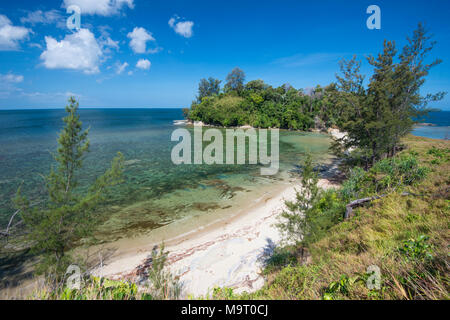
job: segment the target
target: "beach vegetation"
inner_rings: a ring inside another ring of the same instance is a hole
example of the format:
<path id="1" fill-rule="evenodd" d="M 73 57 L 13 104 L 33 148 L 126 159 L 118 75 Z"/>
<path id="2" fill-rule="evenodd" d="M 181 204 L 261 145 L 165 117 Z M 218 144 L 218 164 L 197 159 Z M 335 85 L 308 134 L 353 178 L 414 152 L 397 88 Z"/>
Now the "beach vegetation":
<path id="1" fill-rule="evenodd" d="M 19 189 L 14 202 L 24 222 L 27 234 L 28 243 L 33 252 L 39 256 L 39 261 L 35 271 L 39 274 L 44 274 L 48 282 L 56 286 L 63 280 L 67 267 L 74 262 L 74 257 L 69 251 L 77 246 L 82 238 L 90 236 L 96 221 L 95 210 L 103 200 L 108 188 L 121 182 L 124 159 L 122 154 L 118 153 L 117 157 L 112 160 L 111 167 L 103 175 L 99 176 L 84 194 L 77 192 L 79 170 L 82 170 L 84 157 L 89 150 L 88 130 L 83 130 L 78 111 L 79 104 L 72 96 L 66 108 L 67 116 L 63 119 L 64 127 L 59 135 L 57 152 L 53 155 L 55 163 L 52 167 L 49 175 L 44 177 L 44 186 L 47 193 L 47 199 L 35 206 Z"/>
<path id="2" fill-rule="evenodd" d="M 434 150 L 446 150 L 449 142 L 409 136 L 401 139 L 406 148 L 393 158 L 379 161 L 369 170 L 355 169 L 349 179 L 343 182 L 342 187 L 335 191 L 338 200 L 345 204 L 353 199 L 378 194 L 383 196 L 354 208 L 354 215 L 347 219 L 342 219 L 328 228 L 321 236 L 304 238 L 308 240 L 286 248 L 296 258 L 282 261 L 275 267 L 268 262 L 265 274 L 267 282 L 261 290 L 245 295 L 249 299 L 367 299 L 371 300 L 390 299 L 449 299 L 448 226 L 449 209 L 447 184 L 450 181 L 448 163 L 432 164 Z M 374 278 L 372 266 L 379 268 L 379 287 L 370 286 L 369 282 Z M 311 257 L 307 260 L 303 259 L 299 253 L 306 249 Z M 281 246 L 275 252 L 285 252 Z"/>
<path id="3" fill-rule="evenodd" d="M 140 285 L 135 282 L 122 280 L 118 281 L 112 280 L 102 277 L 95 276 L 85 273 L 83 274 L 80 288 L 73 288 L 63 281 L 56 288 L 52 283 L 47 281 L 45 285 L 31 294 L 28 298 L 34 300 L 170 300 L 179 299 L 181 292 L 181 285 L 178 281 L 167 269 L 167 259 L 168 253 L 164 248 L 164 243 L 159 248 L 155 247 L 152 252 L 150 265 L 145 272 L 147 280 Z"/>

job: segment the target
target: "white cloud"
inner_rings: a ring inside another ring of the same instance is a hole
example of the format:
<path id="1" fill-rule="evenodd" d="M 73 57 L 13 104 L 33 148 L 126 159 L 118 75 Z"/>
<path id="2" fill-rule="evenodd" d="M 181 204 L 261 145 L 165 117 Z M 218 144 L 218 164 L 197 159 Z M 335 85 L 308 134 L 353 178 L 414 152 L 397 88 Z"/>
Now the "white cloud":
<path id="1" fill-rule="evenodd" d="M 311 54 L 297 54 L 292 56 L 280 58 L 274 61 L 275 64 L 279 64 L 285 67 L 300 67 L 316 65 L 326 63 L 334 62 L 338 61 L 343 54 L 331 53 L 313 53 Z"/>
<path id="2" fill-rule="evenodd" d="M 93 15 L 96 14 L 104 16 L 109 16 L 113 15 L 118 14 L 123 7 L 127 6 L 131 9 L 135 8 L 134 7 L 134 0 L 64 0 L 62 7 L 66 8 L 73 5 L 80 7 L 82 14 L 89 14 Z"/>
<path id="3" fill-rule="evenodd" d="M 179 22 L 176 24 L 174 29 L 176 33 L 183 36 L 184 37 L 189 38 L 191 37 L 193 33 L 192 29 L 194 25 L 195 24 L 191 21 L 188 21 L 184 22 Z"/>
<path id="4" fill-rule="evenodd" d="M 147 32 L 144 28 L 140 27 L 135 27 L 133 31 L 129 33 L 128 33 L 127 37 L 131 39 L 130 44 L 130 46 L 135 53 L 145 53 L 146 51 L 146 43 L 149 41 L 155 41 L 155 39 L 152 35 L 151 33 Z"/>
<path id="5" fill-rule="evenodd" d="M 38 43 L 29 43 L 29 46 L 33 48 L 35 48 L 42 49 L 42 45 Z"/>
<path id="6" fill-rule="evenodd" d="M 0 80 L 1 82 L 14 83 L 18 83 L 23 82 L 24 78 L 22 75 L 17 75 L 10 73 L 6 74 L 0 74 Z"/>
<path id="7" fill-rule="evenodd" d="M 17 75 L 10 72 L 11 73 L 5 74 L 0 74 L 0 98 L 10 97 L 12 95 L 16 95 L 20 93 L 21 93 L 22 89 L 15 86 L 19 83 L 23 82 L 24 78 L 22 75 Z"/>
<path id="8" fill-rule="evenodd" d="M 168 22 L 169 26 L 178 34 L 186 38 L 190 38 L 193 34 L 193 30 L 194 22 L 190 21 L 182 21 L 178 22 L 176 21 L 180 19 L 179 18 L 178 16 L 173 16 Z"/>
<path id="9" fill-rule="evenodd" d="M 82 95 L 68 91 L 66 92 L 55 92 L 51 93 L 35 92 L 21 92 L 21 95 L 24 96 L 31 98 L 39 98 L 39 97 L 48 99 L 51 98 L 58 98 L 62 97 L 62 98 L 66 99 L 72 96 L 73 96 L 77 99 L 81 99 Z"/>
<path id="10" fill-rule="evenodd" d="M 19 20 L 24 24 L 29 24 L 33 25 L 40 24 L 56 24 L 60 28 L 65 28 L 66 25 L 64 16 L 58 10 L 54 10 L 44 11 L 40 10 L 29 12 L 26 17 L 23 17 Z"/>
<path id="11" fill-rule="evenodd" d="M 17 50 L 19 47 L 19 41 L 26 39 L 31 31 L 25 27 L 13 26 L 11 21 L 4 15 L 0 15 L 0 51 Z"/>
<path id="12" fill-rule="evenodd" d="M 109 47 L 114 49 L 119 50 L 119 41 L 115 41 L 113 40 L 109 37 L 106 38 L 102 39 L 101 40 L 101 45 L 105 47 Z"/>
<path id="13" fill-rule="evenodd" d="M 169 21 L 169 23 L 168 21 L 169 26 L 173 28 L 175 24 L 176 20 L 175 16 L 174 18 L 173 16 Z"/>
<path id="14" fill-rule="evenodd" d="M 118 51 L 119 49 L 119 41 L 115 41 L 111 39 L 109 31 L 113 30 L 108 26 L 100 26 L 99 29 L 101 33 L 101 35 L 99 38 L 99 42 L 102 47 L 102 48 L 106 48 L 105 52 L 110 54 L 110 50 L 107 48 L 112 48 Z"/>
<path id="15" fill-rule="evenodd" d="M 126 62 L 122 63 L 124 64 L 118 64 L 116 67 L 116 73 L 119 74 L 120 74 L 130 65 Z"/>
<path id="16" fill-rule="evenodd" d="M 92 32 L 87 29 L 80 29 L 78 32 L 67 35 L 63 40 L 59 41 L 49 36 L 45 36 L 46 46 L 46 50 L 41 55 L 45 67 L 49 69 L 67 69 L 80 70 L 88 74 L 98 73 L 99 69 L 100 59 L 103 53 Z"/>
<path id="17" fill-rule="evenodd" d="M 151 62 L 149 60 L 145 59 L 141 59 L 137 62 L 136 67 L 143 70 L 149 70 L 151 66 Z"/>

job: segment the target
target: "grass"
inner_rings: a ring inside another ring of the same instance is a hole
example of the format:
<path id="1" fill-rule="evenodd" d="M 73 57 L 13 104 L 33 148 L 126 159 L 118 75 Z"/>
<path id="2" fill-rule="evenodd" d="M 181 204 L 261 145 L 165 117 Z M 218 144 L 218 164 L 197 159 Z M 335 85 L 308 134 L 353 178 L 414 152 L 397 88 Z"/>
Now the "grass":
<path id="1" fill-rule="evenodd" d="M 407 148 L 401 153 L 414 155 L 419 161 L 421 166 L 428 168 L 427 177 L 418 184 L 405 188 L 411 194 L 406 196 L 397 191 L 364 207 L 357 209 L 355 217 L 331 227 L 323 238 L 308 245 L 308 249 L 311 255 L 311 263 L 303 264 L 298 260 L 292 261 L 292 247 L 287 251 L 291 254 L 277 252 L 280 257 L 272 259 L 266 270 L 266 285 L 260 290 L 254 293 L 241 295 L 223 294 L 219 290 L 214 298 L 225 299 L 390 299 L 449 299 L 449 244 L 450 203 L 449 199 L 450 171 L 449 152 L 450 142 L 409 136 L 403 141 Z M 368 280 L 374 282 L 374 268 L 380 268 L 379 288 L 368 286 Z"/>

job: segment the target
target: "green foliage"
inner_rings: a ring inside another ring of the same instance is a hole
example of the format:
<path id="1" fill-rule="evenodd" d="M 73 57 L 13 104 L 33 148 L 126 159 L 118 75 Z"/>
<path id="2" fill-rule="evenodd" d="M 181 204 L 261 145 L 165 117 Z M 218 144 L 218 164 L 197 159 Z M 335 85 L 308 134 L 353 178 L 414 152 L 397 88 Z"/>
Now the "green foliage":
<path id="1" fill-rule="evenodd" d="M 213 290 L 212 299 L 217 300 L 235 300 L 236 298 L 232 288 L 222 287 L 224 288 L 219 287 L 215 287 Z"/>
<path id="2" fill-rule="evenodd" d="M 320 276 L 321 267 L 315 266 L 310 267 L 303 265 L 295 265 L 291 264 L 281 269 L 271 283 L 269 287 L 274 289 L 275 292 L 285 292 L 284 296 L 269 297 L 274 299 L 305 299 L 305 293 L 308 291 L 312 284 L 316 282 Z"/>
<path id="3" fill-rule="evenodd" d="M 295 246 L 290 247 L 289 245 L 284 247 L 276 247 L 268 258 L 265 262 L 264 274 L 269 274 L 274 271 L 282 268 L 288 265 L 297 263 L 297 256 L 295 252 L 296 248 Z"/>
<path id="4" fill-rule="evenodd" d="M 205 96 L 192 104 L 190 112 L 186 115 L 189 119 L 219 126 L 234 126 L 249 125 L 260 128 L 281 128 L 297 130 L 309 130 L 315 126 L 314 118 L 318 116 L 328 124 L 336 123 L 337 114 L 329 98 L 330 92 L 334 90 L 333 85 L 325 88 L 318 87 L 309 95 L 305 95 L 302 90 L 297 90 L 289 85 L 274 88 L 266 84 L 261 80 L 253 80 L 243 85 L 244 76 L 236 74 L 224 88 L 224 93 L 216 93 Z M 206 87 L 206 80 L 202 78 L 199 87 Z M 202 88 L 202 92 L 207 92 L 208 90 Z"/>
<path id="5" fill-rule="evenodd" d="M 115 281 L 103 278 L 95 277 L 87 277 L 84 281 L 84 286 L 80 289 L 71 289 L 67 287 L 61 287 L 56 289 L 52 289 L 48 291 L 41 291 L 36 298 L 48 300 L 135 300 L 140 299 L 138 291 L 137 285 L 133 283 L 121 281 Z"/>
<path id="6" fill-rule="evenodd" d="M 165 270 L 168 254 L 168 252 L 164 251 L 164 244 L 162 244 L 159 250 L 156 248 L 153 249 L 151 257 L 151 265 L 148 271 L 148 277 L 150 284 L 151 295 L 153 300 L 176 299 L 180 296 L 181 288 L 178 282 L 171 273 Z"/>
<path id="7" fill-rule="evenodd" d="M 209 77 L 208 80 L 204 79 L 201 79 L 199 85 L 198 91 L 197 102 L 200 103 L 204 97 L 218 95 L 220 91 L 220 85 L 221 81 L 220 80 Z"/>
<path id="8" fill-rule="evenodd" d="M 316 241 L 325 235 L 327 230 L 341 220 L 345 209 L 345 205 L 341 200 L 338 193 L 334 190 L 323 191 L 317 186 L 318 180 L 318 174 L 314 169 L 310 153 L 306 157 L 302 172 L 301 182 L 302 188 L 296 192 L 296 199 L 293 203 L 289 201 L 285 202 L 287 209 L 280 216 L 280 222 L 276 225 L 282 235 L 284 243 L 297 244 L 306 244 Z"/>
<path id="9" fill-rule="evenodd" d="M 439 149 L 434 146 L 432 148 L 428 150 L 427 154 L 432 155 L 436 157 L 441 158 L 448 157 L 449 152 L 450 154 L 450 149 L 447 148 L 443 149 Z"/>
<path id="10" fill-rule="evenodd" d="M 366 171 L 360 168 L 355 168 L 339 190 L 334 195 L 344 203 L 355 199 L 373 195 L 379 192 L 387 195 L 371 205 L 359 208 L 357 217 L 330 227 L 324 236 L 308 243 L 309 261 L 302 260 L 301 265 L 293 259 L 289 259 L 288 252 L 294 252 L 305 245 L 276 248 L 273 263 L 269 265 L 265 274 L 268 282 L 263 288 L 250 296 L 253 299 L 406 299 L 419 299 L 445 300 L 449 298 L 448 275 L 448 193 L 445 186 L 448 181 L 448 172 L 446 164 L 429 166 L 429 157 L 447 148 L 448 142 L 414 137 L 408 137 L 402 141 L 409 147 L 415 147 L 401 153 L 394 158 L 382 160 Z M 378 266 L 381 271 L 376 281 L 380 280 L 380 289 L 367 287 L 368 282 L 375 284 L 373 274 L 367 271 L 369 266 Z M 402 191 L 405 186 L 410 195 L 405 196 Z M 436 146 L 430 150 L 430 145 Z"/>
<path id="11" fill-rule="evenodd" d="M 402 247 L 399 248 L 399 251 L 405 256 L 410 259 L 429 260 L 433 260 L 432 249 L 432 245 L 428 243 L 429 236 L 421 235 L 416 239 L 411 239 L 404 242 Z"/>
<path id="12" fill-rule="evenodd" d="M 427 154 L 433 156 L 433 158 L 431 161 L 432 164 L 437 165 L 438 165 L 445 162 L 449 162 L 450 158 L 450 149 L 448 148 L 443 149 L 439 149 L 433 146 L 432 148 L 428 150 Z"/>
<path id="13" fill-rule="evenodd" d="M 338 90 L 334 92 L 333 100 L 342 111 L 341 128 L 348 133 L 348 138 L 337 141 L 347 149 L 351 147 L 360 149 L 364 155 L 366 167 L 372 165 L 386 154 L 391 155 L 396 153 L 400 139 L 412 130 L 414 123 L 413 118 L 426 114 L 428 102 L 443 99 L 444 93 L 430 94 L 424 97 L 420 95 L 420 90 L 430 69 L 439 64 L 442 60 L 436 60 L 428 65 L 424 62 L 435 43 L 431 41 L 423 26 L 420 23 L 412 38 L 408 38 L 408 42 L 398 57 L 394 42 L 384 41 L 383 52 L 376 57 L 369 56 L 368 63 L 373 66 L 374 71 L 367 88 L 363 87 L 363 77 L 359 72 L 360 62 L 356 61 L 356 57 L 349 61 L 343 61 L 341 65 L 342 77 L 338 77 Z"/>
<path id="14" fill-rule="evenodd" d="M 355 282 L 359 281 L 360 280 L 359 276 L 350 278 L 348 275 L 342 275 L 339 281 L 331 282 L 327 288 L 326 288 L 322 298 L 325 300 L 334 300 L 340 295 L 344 296 L 348 296 L 351 288 Z"/>
<path id="15" fill-rule="evenodd" d="M 168 252 L 164 251 L 164 245 L 162 244 L 160 249 L 155 248 L 152 252 L 152 262 L 148 272 L 148 277 L 149 285 L 143 286 L 139 289 L 135 283 L 123 281 L 116 281 L 100 277 L 88 276 L 84 278 L 80 289 L 72 289 L 62 285 L 55 287 L 53 283 L 49 283 L 50 287 L 35 294 L 32 298 L 38 299 L 51 300 L 157 300 L 178 299 L 180 295 L 181 287 L 177 280 L 168 271 L 164 270 L 167 265 L 167 260 Z"/>
<path id="16" fill-rule="evenodd" d="M 67 116 L 63 119 L 65 126 L 59 135 L 57 152 L 54 156 L 56 163 L 56 169 L 52 167 L 50 174 L 45 179 L 45 186 L 48 193 L 48 199 L 43 205 L 33 206 L 28 199 L 21 194 L 20 187 L 14 201 L 17 208 L 21 210 L 21 214 L 26 226 L 30 243 L 34 252 L 41 255 L 40 262 L 36 271 L 44 274 L 56 284 L 64 274 L 67 267 L 72 261 L 72 256 L 67 252 L 74 247 L 80 239 L 90 235 L 94 227 L 95 217 L 94 211 L 98 205 L 104 198 L 105 193 L 108 188 L 121 182 L 124 159 L 121 153 L 112 161 L 111 167 L 102 176 L 98 177 L 86 193 L 82 194 L 76 192 L 78 172 L 82 167 L 84 157 L 89 149 L 88 131 L 83 131 L 81 122 L 78 113 L 78 104 L 73 97 L 69 99 L 69 104 L 66 108 Z"/>
<path id="17" fill-rule="evenodd" d="M 340 195 L 344 202 L 349 202 L 356 199 L 371 196 L 385 192 L 400 190 L 404 187 L 414 185 L 424 179 L 429 171 L 426 167 L 420 166 L 416 156 L 410 154 L 402 155 L 396 157 L 384 159 L 376 163 L 373 167 L 366 171 L 358 167 L 353 168 L 350 172 L 349 178 L 344 182 L 340 191 Z"/>
<path id="18" fill-rule="evenodd" d="M 308 232 L 310 228 L 309 222 L 313 208 L 319 197 L 319 189 L 317 185 L 318 181 L 318 174 L 314 170 L 311 154 L 307 154 L 302 168 L 301 187 L 296 193 L 296 199 L 294 202 L 286 201 L 285 204 L 288 210 L 283 212 L 280 216 L 280 222 L 276 225 L 282 235 L 284 243 L 299 244 Z"/>
<path id="19" fill-rule="evenodd" d="M 233 92 L 239 94 L 241 93 L 244 87 L 245 77 L 245 73 L 240 68 L 236 67 L 227 75 L 226 81 L 225 88 L 224 87 L 225 92 Z"/>
<path id="20" fill-rule="evenodd" d="M 318 175 L 315 171 L 310 155 L 306 157 L 301 179 L 302 187 L 297 193 L 295 202 L 286 202 L 287 210 L 281 213 L 279 223 L 276 225 L 282 235 L 283 244 L 300 245 L 309 247 L 328 235 L 329 230 L 342 221 L 348 202 L 361 198 L 388 192 L 399 191 L 406 186 L 412 186 L 423 180 L 427 173 L 427 169 L 419 165 L 417 157 L 411 154 L 403 154 L 396 157 L 379 161 L 371 169 L 367 171 L 357 167 L 352 170 L 350 175 L 339 190 L 321 190 L 317 187 Z M 270 272 L 291 263 L 296 262 L 293 256 L 289 254 L 289 247 L 283 247 L 277 249 L 267 263 L 266 271 Z"/>

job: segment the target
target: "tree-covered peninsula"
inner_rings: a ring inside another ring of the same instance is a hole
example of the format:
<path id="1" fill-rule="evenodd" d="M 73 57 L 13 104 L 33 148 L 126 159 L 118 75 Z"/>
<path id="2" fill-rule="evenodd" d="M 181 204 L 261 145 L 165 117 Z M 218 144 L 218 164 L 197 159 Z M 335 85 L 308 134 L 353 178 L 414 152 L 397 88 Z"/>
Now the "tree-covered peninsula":
<path id="1" fill-rule="evenodd" d="M 336 75 L 336 81 L 324 87 L 318 86 L 309 90 L 297 89 L 287 83 L 275 88 L 260 80 L 245 81 L 245 73 L 239 68 L 233 69 L 226 79 L 225 85 L 221 88 L 221 81 L 213 78 L 200 80 L 197 98 L 189 109 L 185 109 L 185 115 L 189 120 L 202 122 L 210 125 L 227 127 L 248 125 L 259 128 L 276 128 L 298 130 L 325 129 L 333 126 L 347 133 L 346 138 L 339 141 L 334 150 L 358 149 L 359 157 L 367 166 L 384 157 L 394 155 L 399 147 L 400 139 L 412 131 L 416 118 L 426 114 L 429 110 L 427 106 L 429 102 L 437 101 L 443 98 L 444 92 L 423 95 L 420 90 L 431 68 L 441 63 L 440 59 L 430 59 L 430 54 L 435 44 L 421 23 L 400 51 L 394 42 L 385 40 L 382 51 L 376 56 L 367 56 L 367 62 L 374 69 L 369 79 L 360 72 L 361 62 L 354 55 L 353 59 L 340 61 L 340 73 Z"/>

